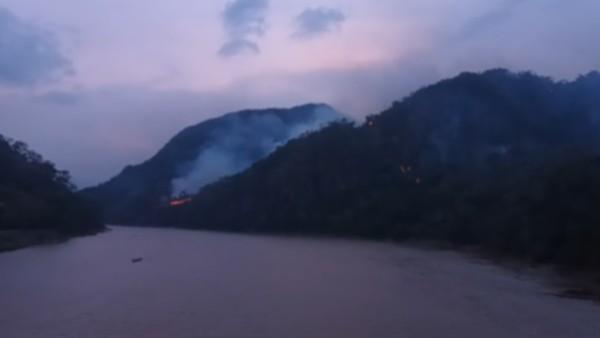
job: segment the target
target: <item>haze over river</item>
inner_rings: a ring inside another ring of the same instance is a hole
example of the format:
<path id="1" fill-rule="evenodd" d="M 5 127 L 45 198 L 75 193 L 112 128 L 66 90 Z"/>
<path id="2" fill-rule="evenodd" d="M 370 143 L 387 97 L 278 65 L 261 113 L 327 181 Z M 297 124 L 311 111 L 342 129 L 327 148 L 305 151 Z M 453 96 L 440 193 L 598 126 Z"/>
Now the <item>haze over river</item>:
<path id="1" fill-rule="evenodd" d="M 31 248 L 0 254 L 0 336 L 4 338 L 276 338 L 529 338 L 600 338 L 600 306 L 591 302 L 553 297 L 554 290 L 531 278 L 449 251 L 426 250 L 383 243 L 321 239 L 300 239 L 224 234 L 194 231 L 114 227 L 111 231 L 97 236 L 75 239 L 61 244 Z M 131 261 L 136 257 L 144 257 L 138 264 Z"/>

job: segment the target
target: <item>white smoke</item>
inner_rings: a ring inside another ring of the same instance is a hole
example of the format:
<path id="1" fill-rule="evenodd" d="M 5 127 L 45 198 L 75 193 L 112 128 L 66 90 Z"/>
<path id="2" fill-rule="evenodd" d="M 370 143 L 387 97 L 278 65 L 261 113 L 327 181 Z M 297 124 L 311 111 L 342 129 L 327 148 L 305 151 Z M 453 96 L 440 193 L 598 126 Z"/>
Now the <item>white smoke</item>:
<path id="1" fill-rule="evenodd" d="M 178 196 L 197 192 L 205 186 L 218 180 L 223 177 L 238 173 L 248 168 L 257 161 L 267 156 L 279 147 L 291 140 L 311 131 L 315 131 L 342 117 L 338 112 L 326 106 L 320 106 L 315 109 L 310 118 L 292 124 L 284 122 L 281 117 L 275 114 L 260 114 L 244 120 L 236 116 L 230 116 L 227 125 L 213 132 L 211 143 L 203 148 L 196 159 L 180 168 L 181 176 L 172 181 L 172 196 Z"/>

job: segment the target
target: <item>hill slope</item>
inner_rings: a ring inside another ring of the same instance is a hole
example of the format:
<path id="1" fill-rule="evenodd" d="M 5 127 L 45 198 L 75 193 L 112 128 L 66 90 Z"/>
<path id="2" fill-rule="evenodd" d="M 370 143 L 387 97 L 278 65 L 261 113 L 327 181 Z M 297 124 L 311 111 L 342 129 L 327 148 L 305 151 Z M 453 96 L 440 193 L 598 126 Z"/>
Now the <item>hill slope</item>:
<path id="1" fill-rule="evenodd" d="M 161 210 L 160 224 L 221 230 L 320 233 L 401 239 L 408 238 L 434 238 L 461 244 L 480 245 L 489 249 L 542 261 L 558 262 L 571 266 L 600 267 L 600 214 L 595 206 L 600 204 L 600 74 L 592 73 L 573 82 L 557 82 L 528 73 L 514 74 L 504 70 L 494 70 L 479 74 L 467 73 L 422 89 L 380 114 L 368 118 L 365 124 L 357 127 L 350 123 L 337 123 L 315 133 L 291 142 L 248 170 L 207 187 L 194 197 L 191 205 Z"/>
<path id="2" fill-rule="evenodd" d="M 57 170 L 52 163 L 46 161 L 38 154 L 28 149 L 26 143 L 13 141 L 0 136 L 0 251 L 16 248 L 49 240 L 59 239 L 96 232 L 103 229 L 99 215 L 94 209 L 74 193 L 68 172 Z"/>
<path id="3" fill-rule="evenodd" d="M 146 224 L 154 221 L 154 214 L 172 198 L 196 192 L 204 186 L 226 176 L 242 171 L 258 160 L 265 157 L 277 147 L 307 131 L 315 130 L 332 121 L 340 118 L 340 115 L 329 106 L 317 104 L 309 104 L 289 109 L 248 110 L 229 114 L 188 127 L 174 137 L 154 156 L 142 164 L 125 168 L 123 172 L 104 184 L 82 191 L 84 195 L 101 206 L 108 221 L 118 224 Z"/>

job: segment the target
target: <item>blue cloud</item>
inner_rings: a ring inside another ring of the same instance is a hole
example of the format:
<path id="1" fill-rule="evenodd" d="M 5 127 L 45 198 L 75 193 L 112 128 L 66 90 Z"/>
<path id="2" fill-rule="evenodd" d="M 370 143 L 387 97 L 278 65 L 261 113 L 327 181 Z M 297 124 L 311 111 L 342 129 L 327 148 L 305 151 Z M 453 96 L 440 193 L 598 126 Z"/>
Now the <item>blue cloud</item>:
<path id="1" fill-rule="evenodd" d="M 226 57 L 234 56 L 245 52 L 256 53 L 260 52 L 257 41 L 266 32 L 266 17 L 269 4 L 268 0 L 235 0 L 227 4 L 226 8 L 223 14 L 223 23 L 227 36 L 227 40 L 223 45 L 219 51 L 219 55 Z"/>
<path id="2" fill-rule="evenodd" d="M 340 27 L 342 23 L 346 20 L 346 16 L 339 10 L 330 8 L 318 7 L 320 8 L 308 8 L 296 17 L 296 30 L 292 36 L 298 38 L 312 38 L 332 31 Z"/>
<path id="3" fill-rule="evenodd" d="M 53 36 L 37 27 L 27 24 L 7 10 L 0 6 L 0 85 L 17 86 L 30 86 L 53 78 L 59 75 L 71 72 L 70 62 L 62 55 Z"/>
<path id="4" fill-rule="evenodd" d="M 501 2 L 491 10 L 468 21 L 460 33 L 460 38 L 470 38 L 487 30 L 502 24 L 508 20 L 513 16 L 520 5 L 524 4 L 528 0 L 506 0 Z"/>
<path id="5" fill-rule="evenodd" d="M 257 54 L 261 51 L 256 43 L 248 40 L 240 39 L 242 40 L 232 40 L 228 41 L 223 45 L 219 51 L 219 55 L 223 57 L 230 57 L 238 55 L 245 53 L 250 53 Z"/>

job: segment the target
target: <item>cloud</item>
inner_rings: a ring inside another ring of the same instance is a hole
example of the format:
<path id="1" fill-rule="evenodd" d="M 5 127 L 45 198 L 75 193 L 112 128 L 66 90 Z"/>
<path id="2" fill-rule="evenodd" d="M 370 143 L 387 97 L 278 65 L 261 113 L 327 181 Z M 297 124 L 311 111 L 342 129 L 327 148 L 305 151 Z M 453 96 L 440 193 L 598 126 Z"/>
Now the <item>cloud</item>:
<path id="1" fill-rule="evenodd" d="M 57 105 L 72 105 L 80 103 L 85 98 L 82 93 L 69 91 L 60 90 L 51 91 L 40 95 L 41 96 L 35 98 L 42 102 Z"/>
<path id="2" fill-rule="evenodd" d="M 7 10 L 0 6 L 0 85 L 15 86 L 29 86 L 52 79 L 59 75 L 71 72 L 70 62 L 61 53 L 55 40 L 52 35 L 37 27 L 24 22 Z"/>
<path id="3" fill-rule="evenodd" d="M 268 0 L 235 0 L 228 3 L 223 14 L 223 23 L 227 36 L 227 40 L 218 52 L 223 57 L 229 57 L 248 52 L 255 54 L 260 52 L 257 42 L 257 39 L 264 35 L 266 28 L 266 17 L 269 4 Z"/>
<path id="4" fill-rule="evenodd" d="M 241 54 L 247 52 L 255 54 L 259 54 L 260 50 L 257 44 L 251 41 L 242 39 L 240 40 L 232 40 L 225 43 L 220 49 L 219 54 L 224 57 L 229 57 Z"/>
<path id="5" fill-rule="evenodd" d="M 460 37 L 463 38 L 469 38 L 474 36 L 474 35 L 483 33 L 487 30 L 508 21 L 515 13 L 519 6 L 528 0 L 504 0 L 497 6 L 482 15 L 476 17 L 466 23 L 461 32 Z"/>
<path id="6" fill-rule="evenodd" d="M 281 73 L 265 75 L 252 76 L 239 81 L 227 90 L 233 93 L 243 93 L 261 102 L 273 102 L 281 106 L 287 106 L 309 102 L 326 102 L 353 119 L 360 120 L 368 115 L 377 113 L 389 107 L 392 102 L 399 100 L 423 86 L 427 85 L 444 78 L 456 75 L 459 72 L 453 69 L 448 70 L 440 69 L 433 60 L 428 59 L 424 54 L 409 60 L 398 60 L 366 65 L 350 69 L 317 70 L 299 73 Z"/>
<path id="7" fill-rule="evenodd" d="M 318 7 L 320 8 L 308 8 L 298 15 L 295 20 L 296 26 L 296 30 L 293 34 L 293 37 L 300 38 L 312 38 L 331 31 L 340 27 L 341 24 L 346 20 L 346 16 L 339 10 L 330 8 Z"/>

